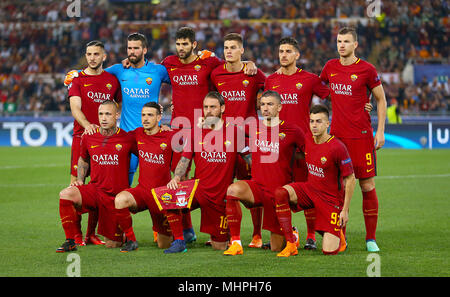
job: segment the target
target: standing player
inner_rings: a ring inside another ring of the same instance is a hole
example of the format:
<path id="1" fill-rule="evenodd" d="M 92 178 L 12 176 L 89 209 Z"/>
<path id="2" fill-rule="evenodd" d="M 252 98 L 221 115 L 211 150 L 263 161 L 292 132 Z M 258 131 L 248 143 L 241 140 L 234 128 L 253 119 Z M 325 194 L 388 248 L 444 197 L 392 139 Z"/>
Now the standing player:
<path id="1" fill-rule="evenodd" d="M 200 179 L 190 210 L 200 207 L 201 211 L 201 222 L 200 231 L 211 235 L 211 247 L 216 250 L 226 250 L 229 236 L 225 210 L 225 198 L 228 185 L 232 184 L 237 153 L 244 149 L 245 143 L 243 130 L 240 140 L 236 126 L 230 125 L 221 118 L 225 108 L 224 98 L 218 92 L 212 91 L 206 95 L 203 105 L 204 118 L 201 118 L 200 129 L 194 129 L 189 145 L 185 146 L 182 156 L 176 168 L 174 176 L 166 187 L 175 190 L 187 170 L 189 163 L 193 160 L 196 164 L 194 179 Z"/>
<path id="2" fill-rule="evenodd" d="M 232 245 L 223 255 L 235 255 L 244 254 L 240 238 L 240 228 L 242 217 L 239 201 L 249 208 L 260 206 L 264 206 L 263 228 L 271 232 L 270 244 L 272 251 L 281 251 L 285 240 L 275 212 L 274 193 L 276 188 L 292 181 L 290 164 L 293 153 L 298 148 L 304 149 L 304 134 L 300 128 L 279 119 L 279 114 L 282 108 L 280 95 L 274 91 L 265 91 L 260 98 L 260 109 L 264 120 L 258 122 L 256 129 L 250 128 L 250 147 L 252 159 L 252 179 L 237 181 L 228 187 L 226 199 L 226 210 Z"/>
<path id="3" fill-rule="evenodd" d="M 307 182 L 295 182 L 276 189 L 275 193 L 276 203 L 276 213 L 287 242 L 285 249 L 276 256 L 285 257 L 299 254 L 292 234 L 291 209 L 296 212 L 314 207 L 316 211 L 316 230 L 323 234 L 322 248 L 323 254 L 338 254 L 341 245 L 345 245 L 345 239 L 341 230 L 347 224 L 349 208 L 355 185 L 355 178 L 350 157 L 344 144 L 334 136 L 328 134 L 329 120 L 329 111 L 324 105 L 315 105 L 311 108 L 310 117 L 310 129 L 312 137 L 306 137 L 305 156 L 309 173 Z"/>
<path id="4" fill-rule="evenodd" d="M 105 247 L 119 247 L 122 243 L 122 234 L 114 215 L 114 198 L 122 190 L 129 187 L 128 180 L 128 174 L 131 152 L 136 152 L 134 140 L 128 133 L 117 127 L 117 122 L 119 115 L 117 105 L 114 101 L 106 100 L 99 106 L 98 113 L 100 126 L 93 135 L 86 134 L 82 137 L 80 157 L 78 163 L 77 180 L 60 192 L 60 203 L 59 208 L 62 225 L 67 239 L 56 252 L 69 252 L 77 249 L 74 239 L 77 232 L 77 209 L 99 210 L 99 223 L 98 232 L 105 237 Z M 85 186 L 84 182 L 89 169 L 91 173 L 91 180 Z"/>
<path id="5" fill-rule="evenodd" d="M 241 35 L 236 33 L 229 33 L 224 38 L 224 55 L 226 63 L 215 68 L 211 74 L 211 80 L 218 92 L 224 97 L 225 103 L 225 107 L 224 118 L 230 117 L 230 121 L 237 123 L 250 118 L 257 119 L 257 96 L 259 91 L 263 89 L 266 77 L 262 71 L 258 69 L 256 75 L 247 75 L 244 71 L 247 65 L 242 62 L 242 55 L 244 54 L 243 39 Z M 249 247 L 261 248 L 262 244 L 261 234 L 262 212 L 262 207 L 256 207 L 250 209 L 254 228 L 252 241 L 250 242 Z M 236 179 L 250 179 L 250 169 L 247 163 L 238 155 L 236 166 Z"/>
<path id="6" fill-rule="evenodd" d="M 85 56 L 88 66 L 74 79 L 69 87 L 68 95 L 72 114 L 74 118 L 73 138 L 71 152 L 71 183 L 75 182 L 77 178 L 77 166 L 80 153 L 80 147 L 81 137 L 83 133 L 92 134 L 99 127 L 98 108 L 100 104 L 106 100 L 114 100 L 119 103 L 121 99 L 120 84 L 115 76 L 103 70 L 102 65 L 106 58 L 103 42 L 95 40 L 87 43 Z M 78 245 L 83 245 L 91 243 L 96 244 L 104 244 L 95 234 L 95 230 L 98 219 L 98 213 L 92 210 L 89 214 L 88 225 L 85 239 L 83 243 L 81 232 L 75 236 L 75 240 Z M 79 222 L 81 219 L 81 214 L 79 214 Z"/>
<path id="7" fill-rule="evenodd" d="M 151 193 L 151 189 L 165 185 L 171 180 L 170 168 L 173 150 L 171 145 L 173 133 L 172 131 L 162 131 L 158 124 L 161 119 L 161 106 L 153 101 L 145 104 L 142 110 L 142 127 L 137 128 L 134 132 L 138 150 L 139 158 L 139 184 L 134 188 L 129 188 L 119 193 L 115 199 L 116 216 L 121 227 L 127 238 L 127 242 L 120 252 L 126 252 L 137 250 L 138 244 L 133 230 L 130 210 L 135 213 L 148 209 L 152 218 L 153 224 L 153 230 L 158 233 L 157 238 L 159 248 L 168 248 L 164 253 L 182 252 L 186 251 L 183 235 L 183 231 L 181 223 L 181 214 L 180 210 L 161 212 L 155 202 Z M 172 240 L 172 234 L 174 242 L 170 248 Z"/>
<path id="8" fill-rule="evenodd" d="M 283 108 L 280 112 L 280 119 L 296 125 L 305 133 L 307 138 L 311 135 L 309 128 L 309 111 L 314 94 L 324 100 L 330 93 L 328 87 L 323 83 L 318 76 L 303 69 L 297 67 L 297 62 L 300 56 L 300 49 L 296 40 L 291 37 L 284 37 L 279 42 L 279 47 L 278 51 L 280 64 L 281 68 L 275 73 L 269 76 L 266 81 L 265 90 L 270 90 L 278 92 L 282 99 Z M 314 208 L 305 210 L 304 214 L 306 219 L 307 231 L 307 235 L 305 249 L 316 249 L 314 220 L 316 215 Z M 298 156 L 302 154 L 298 150 L 294 159 L 293 174 L 293 180 L 298 182 L 307 180 L 308 172 L 304 158 Z"/>
<path id="9" fill-rule="evenodd" d="M 362 193 L 363 201 L 362 205 L 366 230 L 366 246 L 368 251 L 373 252 L 379 251 L 375 238 L 378 214 L 378 199 L 375 189 L 376 163 L 376 151 L 384 145 L 385 139 L 384 135 L 387 103 L 380 79 L 374 66 L 356 57 L 355 51 L 358 46 L 357 35 L 355 29 L 346 27 L 340 30 L 337 36 L 337 48 L 340 58 L 328 61 L 324 67 L 320 76 L 323 81 L 328 83 L 331 89 L 332 113 L 331 134 L 336 136 L 346 145 L 353 163 L 356 178 L 359 179 L 359 183 Z M 363 111 L 364 105 L 369 101 L 368 92 L 373 95 L 377 103 L 378 127 L 374 138 L 369 114 Z"/>
<path id="10" fill-rule="evenodd" d="M 162 65 L 152 63 L 145 58 L 148 48 L 148 43 L 146 38 L 143 34 L 137 33 L 133 33 L 127 36 L 127 56 L 131 67 L 126 68 L 119 64 L 112 65 L 104 70 L 116 76 L 121 85 L 122 97 L 120 124 L 121 129 L 128 131 L 133 130 L 141 126 L 140 116 L 143 105 L 148 102 L 158 102 L 161 85 L 163 83 L 171 83 L 166 70 Z M 133 155 L 130 167 L 129 182 L 131 184 L 138 165 L 138 158 Z M 73 78 L 78 75 L 78 71 L 71 71 L 66 75 L 65 82 L 66 86 Z"/>

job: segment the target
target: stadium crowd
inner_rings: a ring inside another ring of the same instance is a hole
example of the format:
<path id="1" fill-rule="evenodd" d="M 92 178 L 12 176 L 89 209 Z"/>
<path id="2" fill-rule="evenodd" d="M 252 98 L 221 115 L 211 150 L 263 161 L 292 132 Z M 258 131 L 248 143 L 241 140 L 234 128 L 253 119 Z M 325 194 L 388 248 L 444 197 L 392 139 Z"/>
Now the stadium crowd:
<path id="1" fill-rule="evenodd" d="M 111 3 L 105 0 L 82 0 L 81 14 L 79 18 L 69 17 L 66 10 L 70 2 L 42 0 L 30 2 L 6 0 L 0 3 L 0 111 L 11 113 L 18 111 L 68 111 L 67 91 L 62 82 L 63 75 L 69 70 L 83 68 L 83 47 L 89 40 L 98 39 L 104 42 L 108 55 L 105 67 L 120 62 L 126 55 L 126 36 L 132 32 L 139 31 L 147 36 L 149 43 L 148 59 L 158 63 L 166 56 L 174 53 L 173 35 L 177 28 L 186 24 L 196 29 L 199 48 L 212 50 L 222 58 L 222 37 L 229 32 L 240 32 L 245 38 L 245 58 L 253 61 L 265 74 L 272 74 L 278 67 L 277 41 L 283 36 L 294 36 L 301 45 L 301 67 L 319 75 L 326 61 L 337 56 L 334 39 L 341 23 L 353 17 L 356 21 L 360 46 L 356 54 L 373 63 L 380 73 L 396 73 L 383 81 L 388 101 L 395 99 L 399 102 L 403 113 L 446 112 L 450 110 L 450 101 L 448 81 L 425 81 L 415 84 L 403 82 L 401 73 L 409 61 L 416 63 L 438 63 L 449 64 L 449 34 L 448 1 L 429 0 L 419 1 L 381 1 L 381 14 L 376 18 L 366 18 L 366 0 L 351 1 L 337 0 L 330 1 L 318 0 L 214 1 L 173 0 L 128 4 Z M 170 101 L 170 86 L 162 88 L 162 103 L 167 106 Z M 334 22 L 337 17 L 341 22 Z"/>

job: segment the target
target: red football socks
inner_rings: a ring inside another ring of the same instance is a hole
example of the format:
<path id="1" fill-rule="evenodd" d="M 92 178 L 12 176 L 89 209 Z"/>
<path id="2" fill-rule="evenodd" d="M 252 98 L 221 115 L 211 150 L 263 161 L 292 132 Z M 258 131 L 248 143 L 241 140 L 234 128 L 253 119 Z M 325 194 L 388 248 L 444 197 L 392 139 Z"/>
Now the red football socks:
<path id="1" fill-rule="evenodd" d="M 307 231 L 307 239 L 310 239 L 308 238 L 315 240 L 315 228 L 316 212 L 315 208 L 310 208 L 312 209 L 305 209 L 304 212 L 305 217 L 306 221 Z"/>
<path id="2" fill-rule="evenodd" d="M 252 219 L 253 225 L 253 236 L 257 235 L 261 237 L 262 218 L 263 212 L 263 208 L 261 207 L 254 207 L 256 208 L 251 208 L 250 211 Z"/>
<path id="3" fill-rule="evenodd" d="M 98 210 L 90 210 L 89 213 L 88 220 L 88 224 L 86 233 L 86 237 L 90 236 L 91 235 L 95 235 L 97 225 L 98 221 Z"/>
<path id="4" fill-rule="evenodd" d="M 166 211 L 165 215 L 166 215 L 171 230 L 173 235 L 173 239 L 176 240 L 181 239 L 179 240 L 184 240 L 183 232 L 182 219 L 182 214 L 180 210 L 172 210 L 174 211 L 168 210 L 170 211 Z"/>
<path id="5" fill-rule="evenodd" d="M 236 197 L 227 195 L 226 200 L 226 210 L 227 220 L 230 232 L 231 238 L 232 241 L 236 240 L 240 240 L 240 230 L 242 218 L 242 211 L 240 205 L 239 199 Z"/>
<path id="6" fill-rule="evenodd" d="M 362 204 L 365 224 L 366 230 L 366 240 L 372 239 L 375 240 L 375 236 L 377 224 L 378 214 L 378 200 L 376 192 L 374 187 L 374 189 L 368 192 L 362 192 L 363 200 Z"/>
<path id="7" fill-rule="evenodd" d="M 132 225 L 132 219 L 131 214 L 128 208 L 125 208 L 121 209 L 115 209 L 115 212 L 118 223 L 120 227 L 126 235 L 127 239 L 132 241 L 136 241 L 136 239 Z"/>
<path id="8" fill-rule="evenodd" d="M 283 233 L 287 241 L 294 243 L 296 239 L 292 231 L 292 223 L 291 218 L 292 220 L 291 210 L 289 204 L 289 194 L 287 190 L 281 187 L 275 190 L 276 212 L 277 217 Z"/>
<path id="9" fill-rule="evenodd" d="M 181 216 L 182 218 L 182 222 L 183 230 L 190 229 L 193 227 L 192 224 L 190 210 L 188 209 L 183 209 L 182 212 Z"/>
<path id="10" fill-rule="evenodd" d="M 64 199 L 60 199 L 59 202 L 59 209 L 62 226 L 64 230 L 66 238 L 67 239 L 74 239 L 76 234 L 78 233 L 77 228 L 78 219 L 78 215 L 73 203 L 73 201 Z"/>

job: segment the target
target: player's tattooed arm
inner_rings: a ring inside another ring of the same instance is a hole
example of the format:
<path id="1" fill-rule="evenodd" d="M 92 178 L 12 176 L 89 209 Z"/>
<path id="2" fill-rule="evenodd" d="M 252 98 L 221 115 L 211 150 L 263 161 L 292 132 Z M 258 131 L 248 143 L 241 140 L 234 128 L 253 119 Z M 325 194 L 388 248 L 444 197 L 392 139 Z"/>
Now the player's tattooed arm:
<path id="1" fill-rule="evenodd" d="M 80 156 L 77 167 L 77 179 L 74 183 L 76 184 L 74 185 L 83 185 L 86 177 L 89 170 L 89 163 Z"/>
<path id="2" fill-rule="evenodd" d="M 174 173 L 174 177 L 172 179 L 166 186 L 170 189 L 176 189 L 178 188 L 178 184 L 182 179 L 183 181 L 185 174 L 186 176 L 187 169 L 189 165 L 190 159 L 189 159 L 185 157 L 181 157 L 181 158 L 177 165 Z"/>

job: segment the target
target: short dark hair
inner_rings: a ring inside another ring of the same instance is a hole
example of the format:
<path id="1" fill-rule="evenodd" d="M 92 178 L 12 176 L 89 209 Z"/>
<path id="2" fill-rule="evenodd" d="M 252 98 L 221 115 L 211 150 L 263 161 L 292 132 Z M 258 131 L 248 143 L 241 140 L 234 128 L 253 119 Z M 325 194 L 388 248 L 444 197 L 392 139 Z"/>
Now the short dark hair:
<path id="1" fill-rule="evenodd" d="M 329 118 L 329 111 L 328 107 L 322 104 L 314 104 L 310 109 L 310 114 L 315 114 L 322 113 L 326 114 L 327 118 Z"/>
<path id="2" fill-rule="evenodd" d="M 143 34 L 136 32 L 128 35 L 127 40 L 128 41 L 141 41 L 143 49 L 144 48 L 148 48 L 148 44 L 147 39 Z"/>
<path id="3" fill-rule="evenodd" d="M 261 96 L 261 98 L 266 97 L 272 97 L 276 98 L 279 103 L 281 104 L 282 99 L 279 93 L 275 91 L 271 90 L 268 90 L 264 92 Z"/>
<path id="4" fill-rule="evenodd" d="M 297 40 L 292 37 L 284 37 L 279 41 L 278 46 L 279 46 L 283 44 L 287 44 L 291 45 L 299 52 L 300 52 L 300 48 L 298 43 Z"/>
<path id="5" fill-rule="evenodd" d="M 195 40 L 196 42 L 196 34 L 194 30 L 190 27 L 180 27 L 176 32 L 175 37 L 176 41 L 178 39 L 189 39 L 192 44 Z"/>
<path id="6" fill-rule="evenodd" d="M 355 28 L 353 27 L 343 27 L 338 31 L 338 35 L 342 35 L 351 34 L 355 42 L 356 40 L 357 42 L 357 33 Z"/>
<path id="7" fill-rule="evenodd" d="M 219 102 L 220 106 L 221 106 L 225 105 L 225 101 L 223 96 L 218 92 L 216 91 L 210 91 L 204 98 L 204 99 L 209 98 L 217 99 Z"/>
<path id="8" fill-rule="evenodd" d="M 103 50 L 104 48 L 104 46 L 103 42 L 102 42 L 98 40 L 93 40 L 91 41 L 86 44 L 86 48 L 92 46 L 97 46 L 102 48 Z"/>
<path id="9" fill-rule="evenodd" d="M 227 41 L 236 41 L 242 45 L 243 43 L 243 38 L 241 34 L 237 33 L 228 33 L 224 38 L 224 42 Z"/>
<path id="10" fill-rule="evenodd" d="M 147 107 L 150 108 L 155 108 L 157 112 L 157 115 L 160 115 L 161 114 L 162 106 L 159 104 L 155 102 L 146 102 L 148 103 L 144 104 L 143 108 Z"/>

